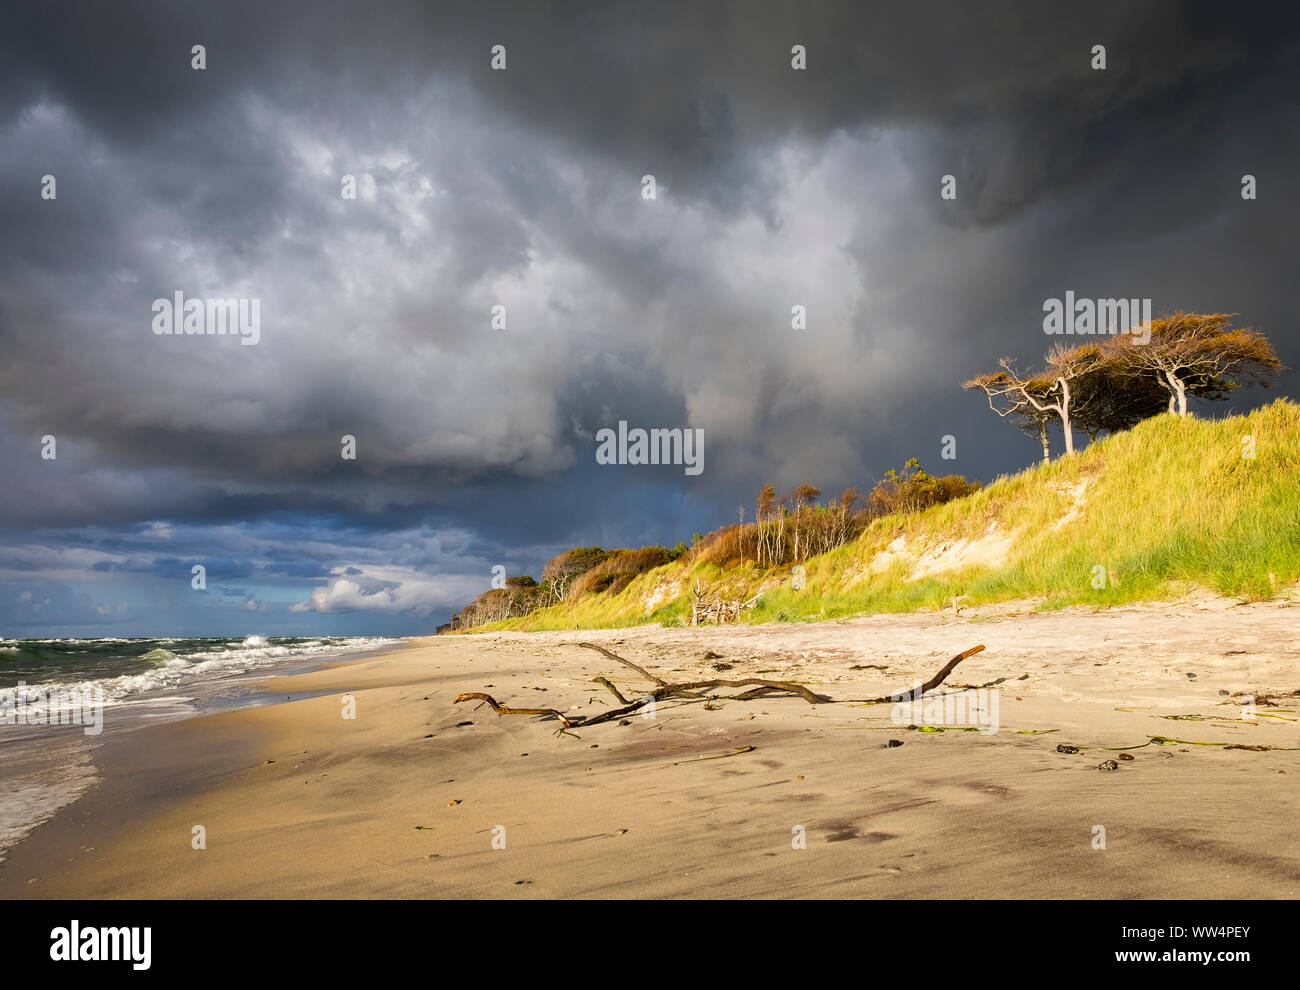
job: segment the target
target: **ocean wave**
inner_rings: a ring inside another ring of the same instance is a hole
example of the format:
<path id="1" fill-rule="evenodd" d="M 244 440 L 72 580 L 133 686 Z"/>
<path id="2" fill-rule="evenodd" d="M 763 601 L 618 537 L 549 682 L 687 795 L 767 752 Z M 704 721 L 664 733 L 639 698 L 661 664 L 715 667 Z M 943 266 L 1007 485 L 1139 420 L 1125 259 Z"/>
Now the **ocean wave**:
<path id="1" fill-rule="evenodd" d="M 281 662 L 327 654 L 342 655 L 398 645 L 401 639 L 380 637 L 352 637 L 313 641 L 317 645 L 296 644 L 292 646 L 270 645 L 264 638 L 251 636 L 242 641 L 260 640 L 264 645 L 178 655 L 162 649 L 151 650 L 141 658 L 155 661 L 156 665 L 142 672 L 82 680 L 52 680 L 27 685 L 26 690 L 32 692 L 102 690 L 106 706 L 144 692 L 174 688 L 191 682 L 268 667 Z M 0 704 L 13 702 L 17 688 L 0 688 Z"/>
<path id="2" fill-rule="evenodd" d="M 381 637 L 324 637 L 272 644 L 265 636 L 249 635 L 242 640 L 109 638 L 91 639 L 0 640 L 0 661 L 24 662 L 27 657 L 59 662 L 73 656 L 74 662 L 43 671 L 44 680 L 23 688 L 38 708 L 49 704 L 52 692 L 69 691 L 75 698 L 87 689 L 101 691 L 105 709 L 116 708 L 115 726 L 177 715 L 192 684 L 260 669 L 273 676 L 276 666 L 295 659 L 339 657 L 399 645 L 401 639 Z M 62 808 L 74 802 L 97 780 L 97 770 L 82 732 L 29 724 L 0 732 L 0 765 L 4 770 L 4 800 L 0 802 L 0 863 L 7 850 Z M 135 672 L 77 679 L 77 671 L 113 671 L 120 663 Z M 0 706 L 14 705 L 19 689 L 0 687 Z M 132 650 L 106 650 L 105 646 L 133 643 Z M 151 665 L 140 671 L 141 660 Z M 197 647 L 201 652 L 184 652 Z"/>

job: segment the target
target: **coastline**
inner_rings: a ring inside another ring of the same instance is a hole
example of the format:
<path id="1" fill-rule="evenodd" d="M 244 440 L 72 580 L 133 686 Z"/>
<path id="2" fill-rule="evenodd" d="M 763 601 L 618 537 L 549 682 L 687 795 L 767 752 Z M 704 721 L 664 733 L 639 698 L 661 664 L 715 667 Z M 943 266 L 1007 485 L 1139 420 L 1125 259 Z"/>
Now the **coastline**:
<path id="1" fill-rule="evenodd" d="M 144 727 L 196 718 L 212 713 L 278 702 L 266 692 L 267 678 L 314 671 L 334 662 L 366 658 L 401 647 L 402 639 L 372 640 L 360 645 L 354 640 L 306 640 L 286 646 L 250 636 L 232 653 L 230 640 L 221 654 L 197 653 L 168 654 L 161 679 L 148 672 L 115 677 L 111 667 L 88 679 L 67 679 L 68 671 L 29 671 L 27 707 L 42 695 L 51 699 L 64 690 L 59 719 L 81 724 L 83 729 L 47 723 L 37 702 L 37 722 L 29 722 L 22 710 L 7 709 L 4 689 L 0 689 L 1 728 L 0 757 L 0 864 L 14 845 L 63 808 L 74 803 L 99 780 L 99 764 L 105 743 Z M 79 648 L 107 643 L 174 643 L 178 640 L 117 640 L 48 641 Z M 222 640 L 189 640 L 187 644 L 220 644 Z M 129 660 L 128 655 L 118 655 L 117 661 Z"/>
<path id="2" fill-rule="evenodd" d="M 414 640 L 404 649 L 263 683 L 293 700 L 140 729 L 104 746 L 100 783 L 16 846 L 0 866 L 0 898 L 523 897 L 1294 897 L 1300 894 L 1300 859 L 1289 834 L 1300 806 L 1288 778 L 1300 773 L 1295 671 L 1300 654 L 1294 604 L 1239 605 L 1213 600 L 1175 605 L 992 615 L 882 615 L 815 624 L 465 635 Z M 581 643 L 597 642 L 668 680 L 755 676 L 795 680 L 836 698 L 874 696 L 910 687 L 977 642 L 988 648 L 960 665 L 943 689 L 999 685 L 998 732 L 922 732 L 890 721 L 891 706 L 811 705 L 790 697 L 720 702 L 709 712 L 700 700 L 660 702 L 657 713 L 556 735 L 557 722 L 450 704 L 461 691 L 487 691 L 507 705 L 596 713 L 614 702 L 592 677 L 607 676 L 631 698 L 646 682 Z M 1242 719 L 1241 694 L 1279 697 L 1271 715 Z M 1117 771 L 1098 771 L 1099 763 L 1134 745 Z M 195 825 L 205 828 L 207 849 L 190 848 Z M 356 699 L 356 719 L 340 715 L 345 693 Z M 1155 735 L 1187 742 L 1141 745 Z M 1286 748 L 1228 751 L 1224 745 Z"/>

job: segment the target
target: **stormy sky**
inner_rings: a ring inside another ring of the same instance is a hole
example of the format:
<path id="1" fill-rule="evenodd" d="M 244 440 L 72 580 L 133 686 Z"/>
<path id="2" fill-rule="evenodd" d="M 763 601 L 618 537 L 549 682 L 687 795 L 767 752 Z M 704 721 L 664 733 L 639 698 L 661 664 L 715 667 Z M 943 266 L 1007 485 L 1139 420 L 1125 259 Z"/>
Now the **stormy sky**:
<path id="1" fill-rule="evenodd" d="M 1039 449 L 959 385 L 1006 354 L 1035 365 L 1044 354 L 1043 300 L 1063 296 L 1152 298 L 1154 311 L 1227 311 L 1269 335 L 1286 365 L 1300 365 L 1295 309 L 1300 129 L 1300 18 L 1272 4 L 722 3 L 165 3 L 9 5 L 0 40 L 0 636 L 425 633 L 490 584 L 493 564 L 537 576 L 545 559 L 572 545 L 672 544 L 733 520 L 764 483 L 864 488 L 912 455 L 930 470 L 986 479 L 1032 464 Z M 595 463 L 595 433 L 617 425 L 704 430 L 704 470 Z M 259 299 L 260 337 L 154 334 L 154 300 L 185 297 Z M 1237 409 L 1297 392 L 1291 371 L 1270 391 L 1241 394 Z M 942 436 L 956 437 L 957 459 L 940 460 Z M 207 590 L 190 587 L 193 564 L 206 567 Z M 807 69 L 791 68 L 792 45 L 806 47 Z M 957 199 L 940 198 L 942 176 L 955 177 Z M 806 307 L 807 329 L 791 328 L 793 306 Z M 1245 174 L 1256 177 L 1257 199 L 1240 195 Z M 341 456 L 343 435 L 356 437 L 356 459 Z"/>

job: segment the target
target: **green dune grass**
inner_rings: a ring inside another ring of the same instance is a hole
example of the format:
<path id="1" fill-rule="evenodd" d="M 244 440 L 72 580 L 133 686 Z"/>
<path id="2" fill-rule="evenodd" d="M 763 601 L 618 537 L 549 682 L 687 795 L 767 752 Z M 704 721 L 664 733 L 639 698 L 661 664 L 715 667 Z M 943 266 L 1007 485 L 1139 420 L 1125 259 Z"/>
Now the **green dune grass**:
<path id="1" fill-rule="evenodd" d="M 1174 599 L 1201 588 L 1246 601 L 1264 600 L 1293 589 L 1300 576 L 1300 405 L 1282 399 L 1246 415 L 1212 420 L 1161 415 L 1090 445 L 1085 451 L 999 479 L 972 495 L 915 514 L 878 518 L 855 542 L 804 562 L 804 588 L 794 590 L 791 568 L 759 569 L 751 564 L 726 570 L 681 559 L 640 575 L 617 594 L 596 593 L 480 629 L 540 630 L 690 623 L 693 584 L 698 580 L 711 596 L 745 600 L 762 593 L 742 622 L 805 621 L 865 613 L 939 609 L 959 598 L 965 606 L 1011 600 L 1035 600 L 1041 608 Z M 944 553 L 956 567 L 916 573 Z M 1252 436 L 1255 457 L 1242 456 Z"/>

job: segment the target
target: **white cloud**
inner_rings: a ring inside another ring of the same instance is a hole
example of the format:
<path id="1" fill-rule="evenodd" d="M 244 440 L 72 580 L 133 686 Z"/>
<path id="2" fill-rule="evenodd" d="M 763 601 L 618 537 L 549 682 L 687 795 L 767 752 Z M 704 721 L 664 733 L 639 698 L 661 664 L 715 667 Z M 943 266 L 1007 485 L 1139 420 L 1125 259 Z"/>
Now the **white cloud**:
<path id="1" fill-rule="evenodd" d="M 294 604 L 289 611 L 296 613 L 310 612 L 329 613 L 356 611 L 409 614 L 419 616 L 465 603 L 486 585 L 486 580 L 483 576 L 453 575 L 431 576 L 409 568 L 380 567 L 363 570 L 359 576 L 337 577 L 324 587 L 314 589 L 307 601 Z M 336 572 L 361 570 L 353 568 L 335 568 Z"/>

